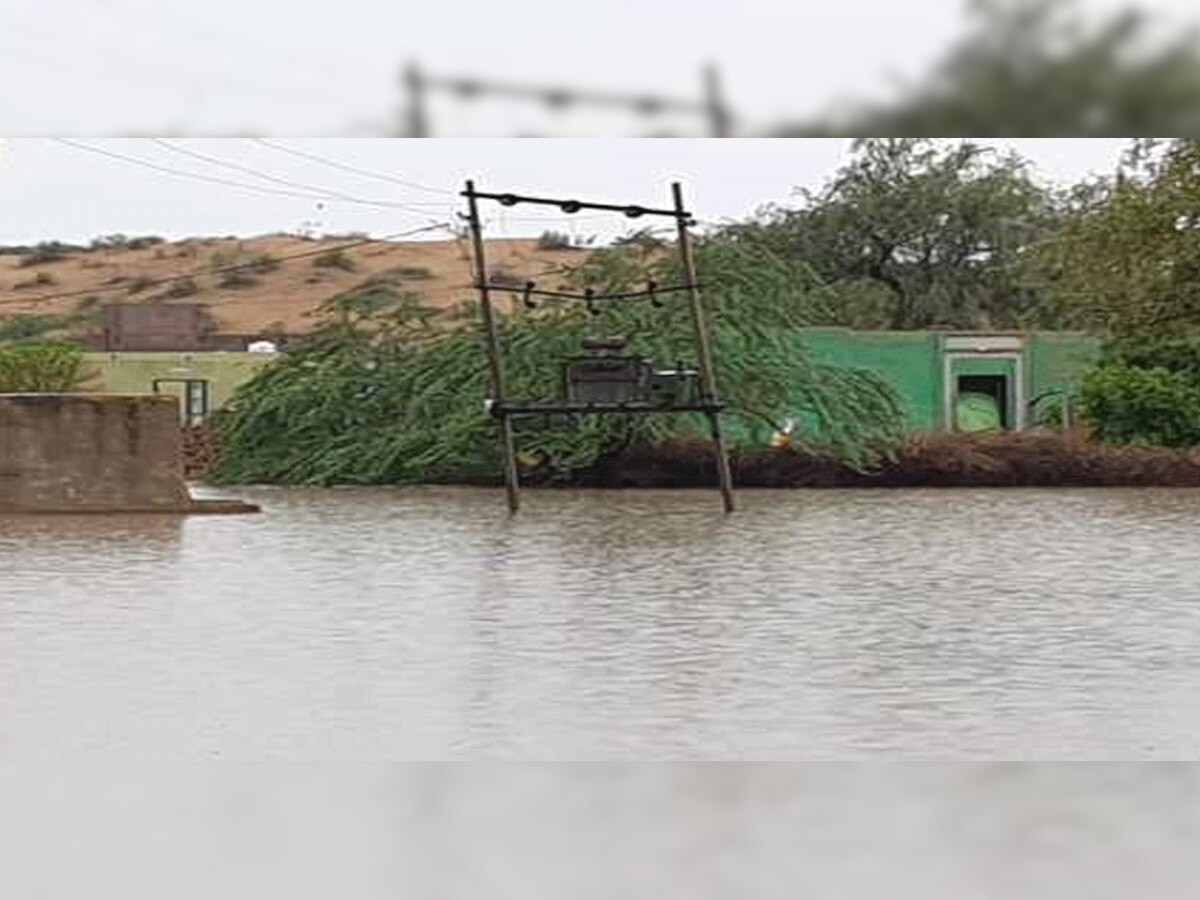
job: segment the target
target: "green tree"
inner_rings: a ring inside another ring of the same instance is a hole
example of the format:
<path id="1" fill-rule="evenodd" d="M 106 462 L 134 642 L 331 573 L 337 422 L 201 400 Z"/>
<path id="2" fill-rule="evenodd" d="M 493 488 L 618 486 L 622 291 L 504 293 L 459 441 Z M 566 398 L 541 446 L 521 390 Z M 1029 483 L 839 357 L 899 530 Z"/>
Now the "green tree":
<path id="1" fill-rule="evenodd" d="M 378 293 L 361 305 L 331 304 L 315 332 L 241 388 L 228 409 L 215 419 L 224 449 L 214 477 L 230 482 L 325 483 L 390 483 L 493 480 L 502 472 L 495 424 L 484 411 L 486 367 L 476 311 L 468 306 L 442 314 L 432 328 L 401 301 L 380 308 Z M 699 247 L 700 274 L 713 310 L 713 333 L 722 397 L 729 405 L 728 425 L 746 440 L 798 413 L 810 427 L 795 442 L 808 441 L 848 460 L 867 464 L 892 447 L 902 434 L 902 414 L 896 395 L 875 376 L 862 371 L 819 364 L 808 356 L 798 332 L 813 307 L 808 288 L 821 292 L 811 273 L 764 250 L 716 242 Z M 552 401 L 557 393 L 561 361 L 578 353 L 583 337 L 624 334 L 635 350 L 666 366 L 694 358 L 690 316 L 683 293 L 664 294 L 660 309 L 647 302 L 597 302 L 594 315 L 577 304 L 550 303 L 498 316 L 511 396 Z M 541 474 L 550 478 L 566 476 L 625 446 L 705 433 L 700 417 L 648 416 L 584 416 L 574 423 L 548 422 L 519 436 L 521 450 L 542 461 Z M 561 273 L 561 283 L 619 287 L 644 284 L 644 275 L 665 286 L 679 282 L 670 262 L 638 246 L 602 251 L 581 270 Z"/>
<path id="2" fill-rule="evenodd" d="M 1038 318 L 1037 297 L 1023 285 L 1018 261 L 1029 244 L 1045 236 L 1056 223 L 1056 198 L 1032 179 L 1023 160 L 966 142 L 948 148 L 918 137 L 856 140 L 852 158 L 822 190 L 802 192 L 798 207 L 770 207 L 750 222 L 729 226 L 723 235 L 737 242 L 762 245 L 791 259 L 804 261 L 836 289 L 840 301 L 829 308 L 833 323 L 859 327 L 914 329 L 937 327 L 1013 327 Z"/>
<path id="3" fill-rule="evenodd" d="M 82 348 L 74 344 L 56 341 L 15 343 L 0 347 L 0 393 L 21 393 L 66 392 L 76 390 L 87 380 Z"/>
<path id="4" fill-rule="evenodd" d="M 1150 141 L 1135 142 L 1118 177 L 1085 193 L 1055 240 L 1045 242 L 1031 259 L 1040 273 L 1040 290 L 1060 311 L 1064 324 L 1103 331 L 1122 339 L 1180 335 L 1181 331 L 1200 327 L 1200 139 L 1180 138 L 1163 145 Z"/>

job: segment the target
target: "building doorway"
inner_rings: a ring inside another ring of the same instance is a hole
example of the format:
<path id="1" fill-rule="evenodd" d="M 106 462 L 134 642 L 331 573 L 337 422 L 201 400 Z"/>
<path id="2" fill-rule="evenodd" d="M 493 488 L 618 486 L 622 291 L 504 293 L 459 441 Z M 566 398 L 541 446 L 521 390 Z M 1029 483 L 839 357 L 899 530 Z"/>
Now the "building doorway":
<path id="1" fill-rule="evenodd" d="M 1010 392 L 1008 376 L 1003 375 L 957 375 L 955 417 L 954 425 L 956 431 L 970 431 L 1009 430 L 1012 426 L 1009 414 L 1010 407 L 1009 398 Z"/>
<path id="2" fill-rule="evenodd" d="M 1024 401 L 1024 354 L 1006 349 L 994 351 L 989 348 L 976 350 L 959 350 L 945 353 L 943 386 L 944 406 L 944 426 L 947 430 L 972 432 L 1002 430 L 1020 430 L 1025 426 Z M 980 339 L 975 339 L 977 343 L 985 343 Z"/>
<path id="3" fill-rule="evenodd" d="M 209 381 L 199 379 L 155 379 L 152 384 L 154 394 L 170 394 L 178 398 L 179 404 L 181 425 L 186 426 L 202 425 L 209 413 Z"/>

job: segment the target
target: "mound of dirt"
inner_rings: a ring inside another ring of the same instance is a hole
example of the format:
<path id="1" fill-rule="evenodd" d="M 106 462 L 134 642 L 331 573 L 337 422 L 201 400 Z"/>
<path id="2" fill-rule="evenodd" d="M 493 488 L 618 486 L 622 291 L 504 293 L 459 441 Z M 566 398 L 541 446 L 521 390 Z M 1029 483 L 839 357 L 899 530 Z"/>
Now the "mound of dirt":
<path id="1" fill-rule="evenodd" d="M 1083 436 L 1055 431 L 1029 431 L 1017 433 L 951 434 L 913 437 L 873 471 L 861 472 L 831 458 L 791 449 L 766 448 L 733 454 L 734 483 L 742 487 L 1020 487 L 1165 486 L 1200 487 L 1200 452 L 1141 446 L 1118 446 L 1092 441 Z M 631 449 L 604 460 L 573 478 L 575 485 L 603 487 L 711 487 L 716 481 L 715 459 L 709 444 L 697 441 Z"/>
<path id="2" fill-rule="evenodd" d="M 353 235 L 315 239 L 289 235 L 272 235 L 252 238 L 203 238 L 145 243 L 144 239 L 119 245 L 71 249 L 35 255 L 10 248 L 0 250 L 0 319 L 17 315 L 58 316 L 80 326 L 95 325 L 100 306 L 114 302 L 197 303 L 205 305 L 219 333 L 249 334 L 282 331 L 288 334 L 304 333 L 313 326 L 312 312 L 331 297 L 364 284 L 384 282 L 413 293 L 429 306 L 445 309 L 473 296 L 469 246 L 461 240 L 381 241 L 338 251 L 340 247 L 362 239 Z M 535 239 L 499 239 L 487 241 L 489 276 L 496 282 L 520 284 L 581 258 L 580 250 L 546 249 Z M 250 263 L 233 277 L 216 269 Z M 500 293 L 496 300 L 504 305 L 514 302 L 512 296 Z"/>

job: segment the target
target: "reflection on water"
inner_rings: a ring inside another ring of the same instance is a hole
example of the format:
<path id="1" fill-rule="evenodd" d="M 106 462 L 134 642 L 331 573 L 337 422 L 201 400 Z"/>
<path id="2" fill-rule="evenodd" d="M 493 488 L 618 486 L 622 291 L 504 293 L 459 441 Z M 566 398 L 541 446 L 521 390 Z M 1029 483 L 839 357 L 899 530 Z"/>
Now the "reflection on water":
<path id="1" fill-rule="evenodd" d="M 742 512 L 725 520 L 712 492 L 529 492 L 523 515 L 510 522 L 496 492 L 452 489 L 315 491 L 259 489 L 240 493 L 266 510 L 249 517 L 21 518 L 0 520 L 0 758 L 53 759 L 90 754 L 129 759 L 671 758 L 684 757 L 1191 757 L 1200 749 L 1200 568 L 1200 490 L 745 492 Z"/>

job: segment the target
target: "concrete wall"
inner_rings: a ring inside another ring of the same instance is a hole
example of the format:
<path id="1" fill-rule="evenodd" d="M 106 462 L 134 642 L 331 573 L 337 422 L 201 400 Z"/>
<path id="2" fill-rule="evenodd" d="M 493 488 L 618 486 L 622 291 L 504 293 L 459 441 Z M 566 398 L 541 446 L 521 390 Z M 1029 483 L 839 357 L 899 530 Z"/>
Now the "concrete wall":
<path id="1" fill-rule="evenodd" d="M 175 401 L 166 397 L 50 394 L 0 394 L 0 512 L 26 512 L 185 509 L 192 505 L 180 468 L 178 416 Z"/>

